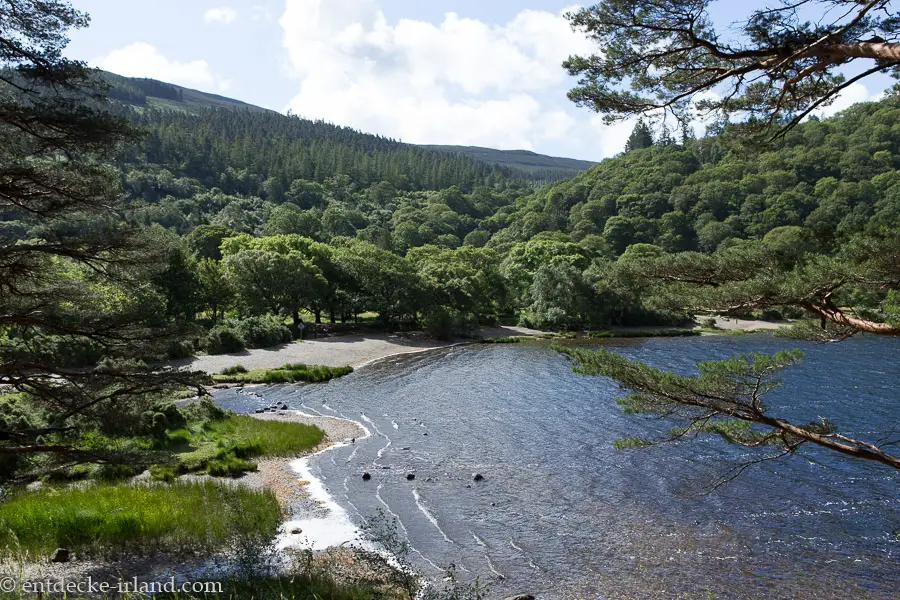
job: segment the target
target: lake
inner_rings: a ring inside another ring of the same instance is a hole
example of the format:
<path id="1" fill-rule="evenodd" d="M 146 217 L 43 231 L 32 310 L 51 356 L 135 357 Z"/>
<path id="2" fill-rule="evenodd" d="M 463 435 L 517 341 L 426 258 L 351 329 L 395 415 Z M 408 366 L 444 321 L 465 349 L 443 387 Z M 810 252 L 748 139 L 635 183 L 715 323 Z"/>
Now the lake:
<path id="1" fill-rule="evenodd" d="M 344 417 L 361 422 L 373 435 L 311 459 L 310 469 L 357 524 L 381 510 L 394 518 L 414 550 L 412 558 L 428 576 L 439 577 L 439 569 L 453 562 L 464 576 L 489 583 L 495 595 L 528 592 L 543 598 L 664 598 L 687 597 L 744 598 L 898 598 L 900 590 L 900 474 L 887 467 L 810 448 L 796 456 L 753 466 L 737 479 L 709 493 L 711 486 L 739 461 L 762 455 L 709 436 L 690 442 L 638 450 L 615 451 L 614 439 L 668 430 L 671 423 L 623 413 L 614 400 L 623 392 L 609 379 L 574 375 L 567 360 L 540 342 L 511 345 L 471 345 L 385 359 L 325 385 L 285 386 L 263 389 L 260 403 L 230 390 L 216 393 L 219 404 L 242 412 L 277 402 L 305 412 Z M 855 338 L 840 344 L 822 345 L 752 335 L 609 341 L 602 344 L 656 366 L 689 373 L 696 361 L 723 358 L 733 354 L 801 347 L 807 354 L 805 362 L 784 372 L 785 385 L 770 395 L 769 402 L 777 414 L 799 422 L 827 416 L 846 434 L 873 440 L 900 426 L 900 339 Z M 372 481 L 361 480 L 364 470 L 373 473 Z"/>

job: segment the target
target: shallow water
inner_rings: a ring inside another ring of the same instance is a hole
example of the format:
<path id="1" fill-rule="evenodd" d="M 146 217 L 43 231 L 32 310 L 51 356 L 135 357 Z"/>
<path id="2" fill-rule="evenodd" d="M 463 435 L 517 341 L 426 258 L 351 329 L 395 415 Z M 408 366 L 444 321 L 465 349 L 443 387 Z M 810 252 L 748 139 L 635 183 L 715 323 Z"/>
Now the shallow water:
<path id="1" fill-rule="evenodd" d="M 711 493 L 704 493 L 737 461 L 760 455 L 712 439 L 635 451 L 614 451 L 613 439 L 668 429 L 666 422 L 622 413 L 613 400 L 622 392 L 607 379 L 574 375 L 567 361 L 543 344 L 466 346 L 386 359 L 326 385 L 261 388 L 262 402 L 230 390 L 217 393 L 217 402 L 232 409 L 250 411 L 264 404 L 287 402 L 292 408 L 362 421 L 373 435 L 353 445 L 327 452 L 310 460 L 310 469 L 357 524 L 380 509 L 395 517 L 415 550 L 412 557 L 428 575 L 440 575 L 436 567 L 455 563 L 464 574 L 491 584 L 495 595 L 526 591 L 544 598 L 658 598 L 693 597 L 738 598 L 897 598 L 900 594 L 900 476 L 889 468 L 810 449 L 801 456 L 753 466 L 739 478 Z M 801 346 L 808 354 L 805 362 L 785 372 L 785 386 L 769 396 L 770 403 L 787 419 L 830 417 L 842 432 L 871 439 L 900 425 L 897 388 L 900 383 L 900 340 L 865 337 L 834 345 L 805 344 L 764 336 L 716 337 L 610 341 L 603 344 L 655 365 L 689 373 L 694 362 L 736 354 Z M 363 470 L 373 473 L 369 483 L 360 478 Z M 475 471 L 484 474 L 483 482 L 471 481 Z"/>

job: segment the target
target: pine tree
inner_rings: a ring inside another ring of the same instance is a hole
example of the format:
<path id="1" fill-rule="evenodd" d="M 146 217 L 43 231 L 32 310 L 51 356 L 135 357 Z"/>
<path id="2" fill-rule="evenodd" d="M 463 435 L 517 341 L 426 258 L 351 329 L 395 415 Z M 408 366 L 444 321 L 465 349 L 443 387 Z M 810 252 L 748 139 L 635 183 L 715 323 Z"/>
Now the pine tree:
<path id="1" fill-rule="evenodd" d="M 650 127 L 641 118 L 636 124 L 625 146 L 625 152 L 627 153 L 637 149 L 648 148 L 654 145 L 653 135 Z"/>
<path id="2" fill-rule="evenodd" d="M 119 197 L 118 174 L 106 165 L 119 144 L 135 137 L 128 124 L 101 111 L 104 89 L 85 65 L 62 58 L 67 29 L 86 26 L 88 18 L 61 0 L 8 0 L 0 14 L 0 210 L 7 222 L 15 221 L 14 235 L 7 226 L 0 234 L 0 390 L 17 392 L 0 403 L 0 480 L 77 463 L 126 463 L 139 458 L 85 445 L 83 436 L 88 431 L 112 435 L 132 434 L 139 425 L 142 408 L 154 400 L 153 394 L 184 384 L 199 384 L 199 378 L 191 374 L 149 369 L 138 359 L 160 357 L 177 334 L 161 315 L 160 298 L 145 283 L 156 266 L 153 240 L 142 241 L 114 209 Z"/>

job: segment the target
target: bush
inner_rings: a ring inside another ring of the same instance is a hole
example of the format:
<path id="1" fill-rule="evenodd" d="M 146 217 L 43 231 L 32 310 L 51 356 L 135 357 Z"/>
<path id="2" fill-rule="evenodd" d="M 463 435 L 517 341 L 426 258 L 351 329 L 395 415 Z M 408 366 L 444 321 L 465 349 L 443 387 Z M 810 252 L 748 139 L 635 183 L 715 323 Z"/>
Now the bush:
<path id="1" fill-rule="evenodd" d="M 234 321 L 232 326 L 244 341 L 245 346 L 251 348 L 266 348 L 293 341 L 293 336 L 289 328 L 277 317 L 266 315 L 267 316 L 251 317 Z"/>
<path id="2" fill-rule="evenodd" d="M 239 352 L 245 349 L 245 345 L 244 340 L 237 331 L 226 326 L 221 325 L 211 329 L 206 338 L 205 348 L 208 353 L 213 355 Z"/>
<path id="3" fill-rule="evenodd" d="M 764 321 L 781 321 L 785 319 L 781 311 L 773 308 L 767 308 L 761 312 L 760 319 Z"/>
<path id="4" fill-rule="evenodd" d="M 205 397 L 197 402 L 193 402 L 180 409 L 186 420 L 193 422 L 205 423 L 215 421 L 219 421 L 225 418 L 226 412 L 218 406 L 209 397 Z"/>
<path id="5" fill-rule="evenodd" d="M 187 340 L 185 340 L 172 342 L 167 349 L 167 357 L 172 360 L 184 359 L 193 356 L 194 352 L 194 348 L 193 343 Z"/>
<path id="6" fill-rule="evenodd" d="M 234 375 L 246 373 L 249 371 L 242 365 L 237 365 L 235 366 L 226 368 L 221 371 L 221 374 L 226 375 Z"/>
<path id="7" fill-rule="evenodd" d="M 440 340 L 449 340 L 455 336 L 463 336 L 468 334 L 477 327 L 477 322 L 471 314 L 456 310 L 443 307 L 438 307 L 425 313 L 422 320 L 422 324 L 425 331 L 430 337 Z"/>
<path id="8" fill-rule="evenodd" d="M 713 317 L 709 317 L 701 321 L 701 326 L 705 329 L 718 329 L 717 323 L 717 319 Z"/>

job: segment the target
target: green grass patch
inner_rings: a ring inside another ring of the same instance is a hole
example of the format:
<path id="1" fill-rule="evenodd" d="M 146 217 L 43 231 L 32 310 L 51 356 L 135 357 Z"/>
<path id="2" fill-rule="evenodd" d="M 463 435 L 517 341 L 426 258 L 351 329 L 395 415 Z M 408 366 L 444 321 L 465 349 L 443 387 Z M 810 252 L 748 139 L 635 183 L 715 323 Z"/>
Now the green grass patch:
<path id="1" fill-rule="evenodd" d="M 247 415 L 233 415 L 223 419 L 192 427 L 189 446 L 175 456 L 177 461 L 174 465 L 159 465 L 150 470 L 155 479 L 166 481 L 177 475 L 192 472 L 204 471 L 214 476 L 236 477 L 247 471 L 254 471 L 257 467 L 252 458 L 270 456 L 294 456 L 310 451 L 324 440 L 324 432 L 316 427 L 300 423 L 261 420 Z"/>
<path id="2" fill-rule="evenodd" d="M 251 490 L 243 486 L 221 485 L 212 482 L 144 485 L 100 484 L 84 488 L 50 489 L 19 494 L 0 504 L 0 554 L 21 557 L 46 556 L 60 546 L 76 552 L 98 553 L 129 548 L 182 551 L 189 550 L 211 550 L 223 547 L 234 534 L 273 536 L 281 520 L 281 511 L 274 494 L 268 490 Z"/>
<path id="3" fill-rule="evenodd" d="M 244 374 L 249 371 L 242 365 L 236 365 L 222 370 L 221 374 L 226 376 L 231 375 L 235 375 Z"/>
<path id="4" fill-rule="evenodd" d="M 325 382 L 335 378 L 343 376 L 353 372 L 353 367 L 334 367 L 299 364 L 287 364 L 275 369 L 258 369 L 248 371 L 241 366 L 233 367 L 217 375 L 213 375 L 213 379 L 219 383 L 244 383 L 267 384 L 305 382 L 312 383 Z M 244 371 L 233 371 L 238 368 Z"/>
<path id="5" fill-rule="evenodd" d="M 524 338 L 518 337 L 501 337 L 497 338 L 485 339 L 481 343 L 490 344 L 517 344 L 522 342 Z"/>

